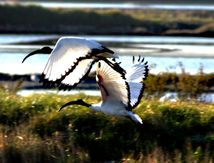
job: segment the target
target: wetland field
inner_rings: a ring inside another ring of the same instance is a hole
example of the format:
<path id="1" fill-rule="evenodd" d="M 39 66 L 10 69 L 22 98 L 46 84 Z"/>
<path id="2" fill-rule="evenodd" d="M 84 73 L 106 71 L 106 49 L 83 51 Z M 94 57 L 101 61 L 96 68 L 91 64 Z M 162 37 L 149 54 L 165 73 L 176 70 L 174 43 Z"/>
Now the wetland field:
<path id="1" fill-rule="evenodd" d="M 7 163 L 19 162 L 24 163 L 59 163 L 82 162 L 125 162 L 129 163 L 138 162 L 149 163 L 153 162 L 166 163 L 190 163 L 194 162 L 201 163 L 214 163 L 214 67 L 214 18 L 213 4 L 206 1 L 201 8 L 191 9 L 187 6 L 177 5 L 177 9 L 172 9 L 172 5 L 166 8 L 167 4 L 154 8 L 154 4 L 149 8 L 127 8 L 134 5 L 129 4 L 126 8 L 118 8 L 112 7 L 100 8 L 98 3 L 93 3 L 91 8 L 71 7 L 54 7 L 17 4 L 13 5 L 0 3 L 0 145 L 0 162 Z M 127 119 L 123 118 L 110 116 L 95 112 L 80 106 L 69 107 L 58 113 L 59 108 L 66 102 L 80 98 L 90 103 L 96 103 L 101 99 L 94 77 L 93 67 L 90 80 L 83 81 L 87 84 L 87 91 L 78 87 L 70 92 L 65 92 L 44 88 L 38 81 L 49 55 L 39 55 L 29 58 L 25 63 L 21 64 L 22 59 L 33 50 L 46 46 L 53 47 L 60 36 L 78 36 L 90 38 L 102 43 L 120 55 L 120 60 L 125 69 L 130 63 L 132 56 L 143 56 L 148 62 L 150 70 L 142 100 L 134 111 L 143 119 L 143 125 L 139 128 Z M 173 99 L 167 97 L 173 95 Z M 97 5 L 96 10 L 93 5 Z"/>

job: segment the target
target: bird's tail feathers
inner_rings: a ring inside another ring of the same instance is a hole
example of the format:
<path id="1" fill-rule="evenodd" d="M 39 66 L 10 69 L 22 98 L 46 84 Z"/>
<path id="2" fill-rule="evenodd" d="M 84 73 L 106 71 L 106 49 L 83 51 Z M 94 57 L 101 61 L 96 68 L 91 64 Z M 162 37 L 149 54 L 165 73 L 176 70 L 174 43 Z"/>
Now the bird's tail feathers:
<path id="1" fill-rule="evenodd" d="M 140 124 L 138 123 L 143 124 L 142 120 L 139 115 L 135 114 L 130 111 L 129 110 L 128 114 L 131 119 L 132 120 L 136 123 L 137 123 Z"/>

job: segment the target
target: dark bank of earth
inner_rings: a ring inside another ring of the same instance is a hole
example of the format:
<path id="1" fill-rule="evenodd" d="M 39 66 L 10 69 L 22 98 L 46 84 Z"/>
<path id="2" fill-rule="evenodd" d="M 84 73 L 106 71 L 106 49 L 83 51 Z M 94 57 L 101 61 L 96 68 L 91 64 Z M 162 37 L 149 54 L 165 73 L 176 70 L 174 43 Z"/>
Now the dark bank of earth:
<path id="1" fill-rule="evenodd" d="M 214 37 L 214 23 L 213 19 L 214 15 L 214 11 L 183 11 L 175 10 L 177 11 L 167 10 L 119 10 L 115 9 L 103 10 L 94 10 L 90 9 L 80 10 L 67 9 L 69 10 L 52 9 L 48 9 L 32 6 L 27 7 L 17 6 L 0 6 L 0 33 L 17 33 L 62 34 L 98 35 L 148 35 L 163 35 L 186 36 L 195 36 Z"/>

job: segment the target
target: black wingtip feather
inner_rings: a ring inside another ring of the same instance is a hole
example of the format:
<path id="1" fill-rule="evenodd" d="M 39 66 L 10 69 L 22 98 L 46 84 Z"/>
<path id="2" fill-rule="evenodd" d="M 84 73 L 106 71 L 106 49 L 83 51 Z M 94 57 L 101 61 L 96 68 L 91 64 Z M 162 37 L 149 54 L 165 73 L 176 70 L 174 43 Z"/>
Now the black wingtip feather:
<path id="1" fill-rule="evenodd" d="M 141 61 L 141 63 L 143 63 L 145 68 L 143 80 L 144 80 L 148 77 L 149 69 L 148 65 L 148 61 L 144 62 L 144 57 Z M 140 91 L 140 92 L 137 102 L 130 108 L 132 109 L 136 107 L 140 102 L 143 95 L 143 94 L 145 87 L 145 83 L 143 83 L 144 85 Z M 138 59 L 138 62 L 140 62 L 140 59 Z"/>
<path id="2" fill-rule="evenodd" d="M 114 54 L 114 51 L 110 50 L 110 49 L 104 46 L 102 46 L 102 47 L 104 51 L 104 52 L 108 52 L 109 53 Z"/>
<path id="3" fill-rule="evenodd" d="M 145 62 L 144 61 L 144 58 L 142 58 L 141 63 Z"/>
<path id="4" fill-rule="evenodd" d="M 42 82 L 45 87 L 49 88 L 53 88 L 57 87 L 60 90 L 66 91 L 67 90 L 69 91 L 70 90 L 77 86 L 78 84 L 82 82 L 89 73 L 93 65 L 96 61 L 95 59 L 94 61 L 92 61 L 91 65 L 90 65 L 88 70 L 78 82 L 73 84 L 74 85 L 64 84 L 62 82 L 66 77 L 68 75 L 73 71 L 73 68 L 72 68 L 68 71 L 67 71 L 65 75 L 61 76 L 61 78 L 54 81 L 52 80 L 45 79 L 45 75 L 43 72 L 40 78 L 40 82 Z M 75 67 L 77 66 L 79 62 L 78 62 Z"/>
<path id="5" fill-rule="evenodd" d="M 91 49 L 90 55 L 91 54 L 93 56 L 94 56 L 101 53 L 106 53 L 106 52 L 111 54 L 115 54 L 114 53 L 113 51 L 109 49 L 104 46 L 102 46 L 102 49 L 98 49 L 98 48 Z"/>
<path id="6" fill-rule="evenodd" d="M 102 60 L 107 63 L 110 67 L 116 71 L 121 74 L 124 74 L 125 76 L 126 71 L 119 65 L 120 63 L 115 62 L 111 62 L 111 61 L 104 57 L 99 56 L 99 59 Z"/>
<path id="7" fill-rule="evenodd" d="M 132 58 L 132 62 L 134 65 L 135 60 L 135 56 L 133 56 Z"/>

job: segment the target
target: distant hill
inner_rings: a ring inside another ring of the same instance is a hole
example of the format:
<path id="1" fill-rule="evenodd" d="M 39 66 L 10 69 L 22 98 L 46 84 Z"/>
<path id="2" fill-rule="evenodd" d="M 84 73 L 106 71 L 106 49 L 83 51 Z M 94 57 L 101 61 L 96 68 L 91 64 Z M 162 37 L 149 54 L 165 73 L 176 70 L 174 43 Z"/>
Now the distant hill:
<path id="1" fill-rule="evenodd" d="M 51 34 L 78 34 L 91 35 L 95 34 L 100 35 L 150 35 L 165 35 L 188 36 L 197 36 L 214 37 L 214 25 L 213 21 L 214 13 L 213 11 L 189 10 L 182 10 L 182 12 L 178 10 L 153 10 L 149 9 L 139 10 L 125 10 L 113 9 L 103 10 L 85 9 L 79 10 L 70 9 L 66 10 L 56 9 L 49 9 L 33 6 L 24 7 L 22 6 L 0 6 L 0 33 L 28 33 Z"/>

